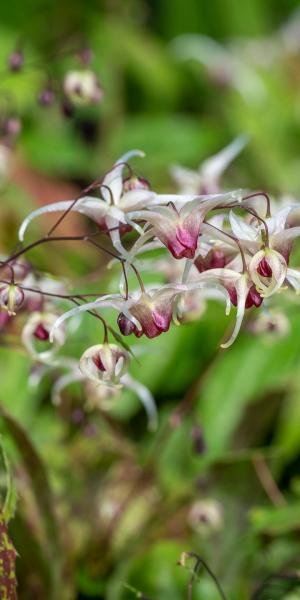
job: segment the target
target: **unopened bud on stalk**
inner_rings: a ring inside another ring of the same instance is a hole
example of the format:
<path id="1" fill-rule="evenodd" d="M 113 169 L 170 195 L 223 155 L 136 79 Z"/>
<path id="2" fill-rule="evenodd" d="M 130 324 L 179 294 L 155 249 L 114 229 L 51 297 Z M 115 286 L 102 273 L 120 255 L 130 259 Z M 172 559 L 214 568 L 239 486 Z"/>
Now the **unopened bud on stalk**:
<path id="1" fill-rule="evenodd" d="M 22 124 L 20 119 L 16 117 L 10 117 L 4 122 L 3 131 L 4 135 L 8 136 L 10 138 L 14 138 L 20 134 L 22 128 Z"/>
<path id="2" fill-rule="evenodd" d="M 47 107 L 52 105 L 55 99 L 55 95 L 53 90 L 49 87 L 47 87 L 40 92 L 38 96 L 38 101 L 41 106 L 46 107 Z"/>
<path id="3" fill-rule="evenodd" d="M 15 50 L 15 51 L 11 53 L 8 59 L 8 66 L 11 71 L 16 72 L 20 71 L 24 63 L 24 56 L 22 51 L 20 50 Z"/>

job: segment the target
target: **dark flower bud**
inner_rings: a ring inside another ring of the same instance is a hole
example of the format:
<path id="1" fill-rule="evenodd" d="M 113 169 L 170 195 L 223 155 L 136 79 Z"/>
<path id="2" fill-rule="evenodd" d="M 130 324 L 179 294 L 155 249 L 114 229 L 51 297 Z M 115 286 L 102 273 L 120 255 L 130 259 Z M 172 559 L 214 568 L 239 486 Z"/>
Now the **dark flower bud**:
<path id="1" fill-rule="evenodd" d="M 23 52 L 19 50 L 16 50 L 9 56 L 8 61 L 8 66 L 11 71 L 15 72 L 20 71 L 24 63 L 24 57 Z"/>
<path id="2" fill-rule="evenodd" d="M 22 126 L 20 119 L 16 117 L 10 117 L 4 122 L 3 131 L 4 135 L 8 136 L 8 137 L 12 138 L 16 137 L 20 133 Z"/>
<path id="3" fill-rule="evenodd" d="M 196 454 L 201 455 L 206 451 L 206 445 L 204 439 L 203 432 L 202 428 L 198 425 L 195 425 L 192 429 L 193 448 Z"/>
<path id="4" fill-rule="evenodd" d="M 49 87 L 44 89 L 39 93 L 38 97 L 38 101 L 41 106 L 46 107 L 52 105 L 55 99 L 55 95 L 53 90 Z"/>
<path id="5" fill-rule="evenodd" d="M 75 109 L 73 104 L 66 98 L 65 97 L 62 103 L 61 107 L 62 115 L 68 118 L 71 118 L 74 114 Z"/>
<path id="6" fill-rule="evenodd" d="M 94 56 L 94 54 L 91 48 L 87 46 L 86 46 L 79 51 L 78 56 L 83 66 L 88 66 L 91 62 Z"/>

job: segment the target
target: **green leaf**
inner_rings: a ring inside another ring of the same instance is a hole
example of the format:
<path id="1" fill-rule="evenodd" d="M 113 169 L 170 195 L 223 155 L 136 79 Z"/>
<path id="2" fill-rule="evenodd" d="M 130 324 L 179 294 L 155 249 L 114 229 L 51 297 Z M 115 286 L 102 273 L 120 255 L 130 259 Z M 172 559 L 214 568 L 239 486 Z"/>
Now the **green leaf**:
<path id="1" fill-rule="evenodd" d="M 28 434 L 24 428 L 1 406 L 0 409 L 0 415 L 6 430 L 12 439 L 19 452 L 31 482 L 32 488 L 37 506 L 39 510 L 45 534 L 45 551 L 51 564 L 51 570 L 53 578 L 53 591 L 59 583 L 61 566 L 61 547 L 60 536 L 56 517 L 54 509 L 54 501 L 47 474 L 45 467 L 40 457 L 32 443 Z"/>
<path id="2" fill-rule="evenodd" d="M 197 415 L 203 426 L 208 450 L 208 457 L 217 458 L 230 447 L 230 443 L 234 432 L 241 420 L 245 407 L 267 392 L 284 384 L 286 377 L 292 373 L 298 358 L 300 349 L 300 339 L 298 333 L 300 325 L 300 318 L 297 316 L 292 319 L 290 335 L 280 339 L 269 341 L 266 336 L 255 337 L 243 333 L 232 347 L 221 354 L 210 370 L 198 398 L 197 409 Z"/>
<path id="3" fill-rule="evenodd" d="M 299 525 L 300 506 L 299 502 L 294 502 L 284 506 L 267 508 L 258 508 L 251 510 L 250 517 L 254 532 L 259 533 L 266 533 L 274 535 L 277 535 L 298 529 Z"/>

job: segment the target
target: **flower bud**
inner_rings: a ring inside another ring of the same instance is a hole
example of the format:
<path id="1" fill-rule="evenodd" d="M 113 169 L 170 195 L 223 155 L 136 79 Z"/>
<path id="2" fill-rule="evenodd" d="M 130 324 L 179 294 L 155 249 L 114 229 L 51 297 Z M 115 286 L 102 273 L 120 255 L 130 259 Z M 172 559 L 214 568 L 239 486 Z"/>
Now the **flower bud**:
<path id="1" fill-rule="evenodd" d="M 96 74 L 92 71 L 86 70 L 84 71 L 71 71 L 66 74 L 63 86 L 65 95 L 72 103 L 82 105 L 97 104 L 103 99 L 103 92 Z"/>
<path id="2" fill-rule="evenodd" d="M 79 363 L 79 367 L 83 375 L 88 379 L 108 385 L 117 385 L 120 383 L 120 379 L 126 372 L 128 368 L 130 360 L 129 354 L 126 351 L 114 344 L 105 343 L 97 345 L 91 347 L 84 352 Z"/>
<path id="3" fill-rule="evenodd" d="M 250 322 L 248 326 L 248 330 L 255 334 L 266 334 L 273 338 L 274 337 L 283 337 L 289 334 L 291 326 L 289 321 L 286 315 L 280 311 L 272 312 L 268 310 L 267 312 L 262 312 L 258 315 L 256 319 Z"/>
<path id="4" fill-rule="evenodd" d="M 124 180 L 123 185 L 123 191 L 126 192 L 134 190 L 149 190 L 151 189 L 150 184 L 147 179 L 141 177 L 131 176 Z"/>
<path id="5" fill-rule="evenodd" d="M 196 454 L 201 455 L 206 451 L 206 446 L 203 433 L 203 429 L 199 425 L 195 425 L 192 429 L 192 431 L 193 447 Z"/>
<path id="6" fill-rule="evenodd" d="M 22 126 L 20 119 L 16 117 L 9 117 L 5 122 L 3 128 L 3 134 L 10 138 L 14 138 L 20 134 Z"/>
<path id="7" fill-rule="evenodd" d="M 39 93 L 38 97 L 38 101 L 41 106 L 46 107 L 52 105 L 55 99 L 55 95 L 53 90 L 49 87 L 44 89 Z"/>
<path id="8" fill-rule="evenodd" d="M 64 98 L 62 103 L 61 105 L 61 109 L 63 116 L 65 116 L 67 118 L 71 118 L 74 114 L 74 106 L 72 103 L 68 98 Z"/>
<path id="9" fill-rule="evenodd" d="M 223 524 L 223 510 L 221 504 L 217 501 L 213 499 L 206 499 L 194 503 L 192 506 L 188 516 L 189 522 L 192 528 L 198 533 L 202 535 L 207 535 L 216 531 L 220 530 Z"/>
<path id="10" fill-rule="evenodd" d="M 8 66 L 11 71 L 15 72 L 20 71 L 24 63 L 24 56 L 22 51 L 20 50 L 16 50 L 9 56 L 8 61 Z"/>
<path id="11" fill-rule="evenodd" d="M 78 56 L 82 64 L 82 65 L 86 66 L 90 64 L 93 58 L 93 52 L 91 48 L 87 46 L 85 47 L 84 47 L 78 52 Z"/>
<path id="12" fill-rule="evenodd" d="M 24 294 L 23 290 L 14 284 L 6 284 L 0 287 L 0 307 L 5 308 L 10 316 L 14 315 L 16 314 L 15 310 L 19 308 L 22 304 L 24 300 Z"/>

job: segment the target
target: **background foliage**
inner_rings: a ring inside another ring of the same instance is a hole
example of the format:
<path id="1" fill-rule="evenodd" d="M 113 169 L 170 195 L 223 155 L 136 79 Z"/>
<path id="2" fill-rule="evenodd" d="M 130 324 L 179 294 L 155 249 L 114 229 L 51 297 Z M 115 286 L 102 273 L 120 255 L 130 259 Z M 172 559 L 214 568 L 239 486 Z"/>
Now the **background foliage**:
<path id="1" fill-rule="evenodd" d="M 127 600 L 136 594 L 123 586 L 124 581 L 154 600 L 185 599 L 189 572 L 176 564 L 182 551 L 192 550 L 205 558 L 231 600 L 247 600 L 270 574 L 295 573 L 299 567 L 300 482 L 299 475 L 300 427 L 300 317 L 298 301 L 282 305 L 290 320 L 290 331 L 281 338 L 268 333 L 257 337 L 246 328 L 230 351 L 218 350 L 226 325 L 222 309 L 212 302 L 200 320 L 150 341 L 139 341 L 144 351 L 132 371 L 153 391 L 159 407 L 160 423 L 158 432 L 150 435 L 135 398 L 124 392 L 111 411 L 86 411 L 81 389 L 71 387 L 61 408 L 55 409 L 50 402 L 51 376 L 35 391 L 27 386 L 31 364 L 13 331 L 11 346 L 4 338 L 0 350 L 0 391 L 3 440 L 12 468 L 18 497 L 16 513 L 10 524 L 10 535 L 18 552 L 17 571 L 19 598 Z M 170 163 L 178 163 L 193 168 L 241 132 L 250 135 L 249 145 L 228 172 L 226 185 L 265 189 L 272 194 L 300 196 L 300 53 L 283 54 L 265 66 L 262 59 L 253 65 L 245 48 L 246 39 L 275 38 L 279 29 L 297 7 L 297 0 L 243 0 L 139 0 L 75 1 L 12 0 L 0 5 L 0 24 L 1 111 L 19 115 L 23 123 L 10 180 L 1 190 L 0 251 L 11 252 L 20 220 L 34 206 L 72 194 L 104 172 L 122 152 L 140 146 L 148 157 L 134 166 L 159 189 L 175 189 L 169 174 Z M 235 51 L 258 74 L 263 86 L 263 96 L 243 94 L 214 76 L 196 60 L 182 61 L 171 40 L 183 33 L 203 33 Z M 78 109 L 71 120 L 63 117 L 57 103 L 46 109 L 37 105 L 37 96 L 49 76 L 59 78 L 70 68 L 78 68 L 76 50 L 86 42 L 94 49 L 93 69 L 99 74 L 105 95 L 100 106 Z M 75 246 L 71 248 L 39 249 L 31 257 L 41 269 L 80 281 L 92 270 L 97 285 L 106 289 L 97 253 Z M 87 315 L 69 351 L 75 356 L 99 338 Z M 272 582 L 272 590 L 253 597 L 300 599 L 300 588 L 297 581 L 283 586 L 281 580 Z M 7 57 L 18 42 L 24 43 L 25 67 L 19 75 L 6 72 Z M 218 595 L 212 581 L 203 572 L 194 588 L 194 599 L 215 600 Z M 191 510 L 196 501 L 204 503 L 202 523 L 191 522 Z M 217 502 L 219 523 L 210 520 L 206 502 Z M 200 454 L 195 447 L 195 433 L 203 437 L 204 447 Z M 33 226 L 31 236 L 43 232 L 44 220 Z M 80 220 L 72 220 L 74 230 L 83 226 Z"/>

